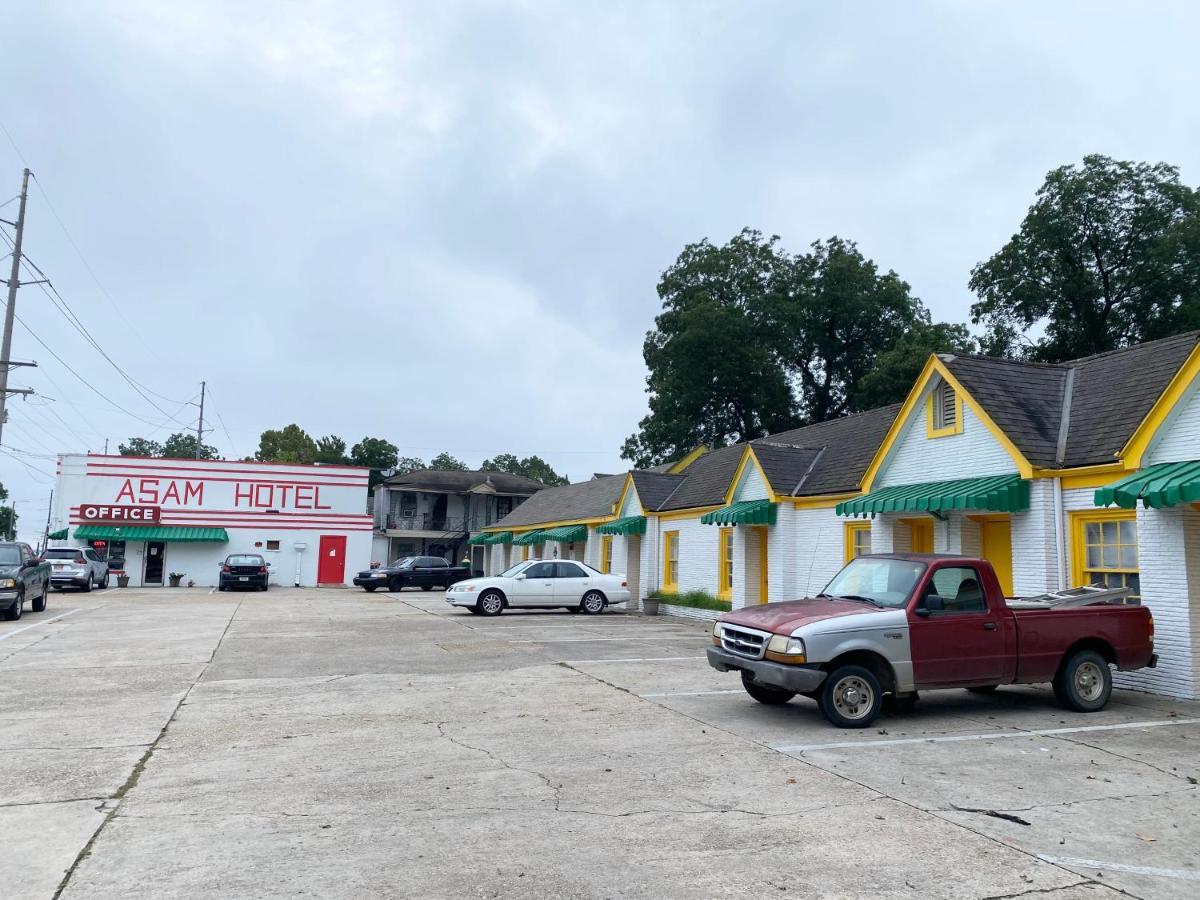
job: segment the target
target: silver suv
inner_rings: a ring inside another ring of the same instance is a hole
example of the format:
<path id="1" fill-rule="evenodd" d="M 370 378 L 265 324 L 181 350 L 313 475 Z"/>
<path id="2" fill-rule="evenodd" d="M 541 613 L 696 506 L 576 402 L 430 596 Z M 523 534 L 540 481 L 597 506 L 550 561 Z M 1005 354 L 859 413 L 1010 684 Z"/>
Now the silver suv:
<path id="1" fill-rule="evenodd" d="M 51 585 L 55 588 L 76 587 L 88 592 L 94 587 L 107 588 L 109 583 L 108 562 L 97 554 L 95 550 L 89 547 L 60 547 L 46 549 L 41 557 L 51 565 Z"/>

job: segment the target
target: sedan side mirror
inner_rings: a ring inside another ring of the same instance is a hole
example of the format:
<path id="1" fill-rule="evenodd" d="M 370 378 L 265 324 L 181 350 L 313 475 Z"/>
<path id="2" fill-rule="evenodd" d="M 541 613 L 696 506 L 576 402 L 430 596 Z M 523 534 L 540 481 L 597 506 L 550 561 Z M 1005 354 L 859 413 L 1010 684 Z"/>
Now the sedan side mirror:
<path id="1" fill-rule="evenodd" d="M 525 573 L 519 573 L 514 576 L 514 580 L 522 581 L 520 580 L 526 580 L 526 576 Z"/>

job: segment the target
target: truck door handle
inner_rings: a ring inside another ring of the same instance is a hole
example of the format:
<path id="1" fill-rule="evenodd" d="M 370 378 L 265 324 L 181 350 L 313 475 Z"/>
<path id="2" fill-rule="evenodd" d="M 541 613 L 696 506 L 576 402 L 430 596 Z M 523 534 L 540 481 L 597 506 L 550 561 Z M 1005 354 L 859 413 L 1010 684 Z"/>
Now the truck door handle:
<path id="1" fill-rule="evenodd" d="M 987 622 L 983 624 L 983 630 L 993 631 L 997 629 L 997 624 L 994 622 Z"/>

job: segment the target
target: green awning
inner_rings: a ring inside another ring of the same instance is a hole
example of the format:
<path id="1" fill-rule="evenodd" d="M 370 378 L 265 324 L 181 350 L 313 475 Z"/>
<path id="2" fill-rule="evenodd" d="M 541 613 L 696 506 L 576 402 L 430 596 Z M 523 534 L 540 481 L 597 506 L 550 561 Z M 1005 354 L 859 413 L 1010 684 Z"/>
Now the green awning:
<path id="1" fill-rule="evenodd" d="M 894 486 L 882 488 L 862 496 L 836 504 L 835 512 L 842 516 L 914 511 L 939 512 L 953 510 L 982 510 L 1002 512 L 1014 512 L 1028 510 L 1030 503 L 1029 483 L 1015 474 Z"/>
<path id="2" fill-rule="evenodd" d="M 563 526 L 547 530 L 542 533 L 544 541 L 553 541 L 563 543 L 581 542 L 586 540 L 588 531 L 587 526 L 581 525 Z"/>
<path id="3" fill-rule="evenodd" d="M 65 540 L 68 536 L 68 528 L 64 528 L 48 534 L 48 539 L 53 540 Z"/>
<path id="4" fill-rule="evenodd" d="M 776 523 L 778 505 L 768 500 L 741 501 L 705 514 L 700 518 L 701 524 L 736 525 L 772 525 Z"/>
<path id="5" fill-rule="evenodd" d="M 506 532 L 486 532 L 478 534 L 469 539 L 468 543 L 474 545 L 489 545 L 510 543 L 513 537 L 512 532 L 504 531 Z"/>
<path id="6" fill-rule="evenodd" d="M 100 539 L 180 542 L 228 542 L 227 529 L 214 527 L 166 526 L 125 526 L 103 525 L 80 525 L 75 530 L 75 539 Z"/>
<path id="7" fill-rule="evenodd" d="M 1159 508 L 1200 501 L 1200 461 L 1185 461 L 1180 462 L 1156 464 L 1134 473 L 1112 484 L 1095 491 L 1095 502 L 1098 507 L 1112 504 L 1129 509 L 1135 508 L 1139 497 L 1144 507 Z"/>
<path id="8" fill-rule="evenodd" d="M 604 535 L 616 535 L 645 534 L 646 530 L 647 520 L 645 516 L 632 516 L 618 519 L 601 525 L 596 529 L 598 533 Z"/>
<path id="9" fill-rule="evenodd" d="M 544 532 L 535 530 L 520 535 L 514 538 L 512 544 L 522 546 L 541 544 L 545 542 Z"/>
<path id="10" fill-rule="evenodd" d="M 470 537 L 468 540 L 468 545 L 481 545 L 490 543 L 489 539 L 490 535 L 484 533 L 480 533 Z"/>

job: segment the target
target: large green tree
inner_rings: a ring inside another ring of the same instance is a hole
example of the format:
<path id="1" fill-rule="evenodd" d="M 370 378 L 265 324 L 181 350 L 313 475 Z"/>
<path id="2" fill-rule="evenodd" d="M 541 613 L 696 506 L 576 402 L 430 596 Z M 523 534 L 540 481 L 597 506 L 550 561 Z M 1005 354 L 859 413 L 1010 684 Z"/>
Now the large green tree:
<path id="1" fill-rule="evenodd" d="M 144 457 L 161 457 L 163 450 L 162 444 L 145 438 L 133 437 L 126 442 L 119 444 L 118 449 L 119 454 L 123 456 Z"/>
<path id="2" fill-rule="evenodd" d="M 873 367 L 858 380 L 850 401 L 850 412 L 861 412 L 904 400 L 918 377 L 930 355 L 934 353 L 972 353 L 978 350 L 965 325 L 929 322 L 927 313 L 921 321 L 917 322 L 889 348 L 878 354 Z"/>
<path id="3" fill-rule="evenodd" d="M 986 325 L 985 351 L 1055 362 L 1106 351 L 1200 326 L 1200 194 L 1181 182 L 1176 166 L 1118 161 L 1102 155 L 1089 155 L 1078 165 L 1061 166 L 1048 174 L 1018 231 L 994 256 L 974 267 L 969 283 L 980 299 L 972 307 L 972 321 Z"/>
<path id="4" fill-rule="evenodd" d="M 648 371 L 649 414 L 639 422 L 639 432 L 625 440 L 621 455 L 642 467 L 680 456 L 702 443 L 717 446 L 757 437 L 796 424 L 796 408 L 770 317 L 770 298 L 786 265 L 776 237 L 766 238 L 759 232 L 748 228 L 720 247 L 705 240 L 686 246 L 674 264 L 663 273 L 657 288 L 663 307 L 642 347 Z"/>
<path id="5" fill-rule="evenodd" d="M 464 471 L 468 470 L 468 466 L 463 462 L 444 450 L 433 458 L 429 464 L 429 469 Z"/>
<path id="6" fill-rule="evenodd" d="M 370 468 L 370 485 L 372 489 L 389 475 L 398 472 L 399 452 L 396 446 L 381 438 L 365 437 L 351 448 L 349 457 L 351 464 Z"/>
<path id="7" fill-rule="evenodd" d="M 290 424 L 279 430 L 268 429 L 261 434 L 259 448 L 255 455 L 256 460 L 265 462 L 310 463 L 315 461 L 317 450 L 317 443 L 297 424 Z"/>
<path id="8" fill-rule="evenodd" d="M 7 541 L 15 541 L 17 536 L 17 530 L 18 514 L 15 508 L 15 504 L 3 505 L 3 501 L 8 500 L 9 494 L 6 488 L 0 483 L 0 539 Z"/>
<path id="9" fill-rule="evenodd" d="M 197 439 L 195 435 L 181 432 L 173 434 L 164 442 L 161 455 L 166 458 L 198 459 L 213 460 L 218 458 L 217 449 L 213 446 L 201 443 L 199 447 L 201 451 L 197 455 Z"/>
<path id="10" fill-rule="evenodd" d="M 316 440 L 316 447 L 315 462 L 331 465 L 345 465 L 348 461 L 346 442 L 340 437 L 329 435 Z"/>
<path id="11" fill-rule="evenodd" d="M 555 472 L 549 464 L 536 455 L 526 457 L 522 460 L 512 453 L 501 453 L 490 459 L 485 459 L 480 465 L 480 470 L 501 472 L 530 478 L 549 486 L 564 485 L 570 483 L 567 478 Z"/>

